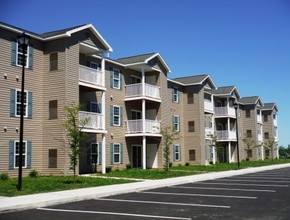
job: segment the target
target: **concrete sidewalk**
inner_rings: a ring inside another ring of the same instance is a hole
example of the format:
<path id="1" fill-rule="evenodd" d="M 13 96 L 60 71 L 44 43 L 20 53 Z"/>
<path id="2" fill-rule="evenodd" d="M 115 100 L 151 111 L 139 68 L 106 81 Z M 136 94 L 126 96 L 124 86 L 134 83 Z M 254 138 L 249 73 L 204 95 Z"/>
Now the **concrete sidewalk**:
<path id="1" fill-rule="evenodd" d="M 120 194 L 128 193 L 132 192 L 152 189 L 156 188 L 189 183 L 194 182 L 209 180 L 220 178 L 229 177 L 237 175 L 241 175 L 251 173 L 288 167 L 290 167 L 290 163 L 288 164 L 283 164 L 260 167 L 237 170 L 210 173 L 188 176 L 171 178 L 159 180 L 150 180 L 139 182 L 106 186 L 95 187 L 62 191 L 21 196 L 13 197 L 0 197 L 0 213 L 30 209 L 66 203 L 103 197 Z"/>

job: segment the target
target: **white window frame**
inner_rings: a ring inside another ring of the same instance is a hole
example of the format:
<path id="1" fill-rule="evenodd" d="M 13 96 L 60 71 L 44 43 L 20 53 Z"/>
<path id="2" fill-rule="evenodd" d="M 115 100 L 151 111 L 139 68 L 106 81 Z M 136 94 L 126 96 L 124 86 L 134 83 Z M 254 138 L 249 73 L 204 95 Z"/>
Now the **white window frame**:
<path id="1" fill-rule="evenodd" d="M 23 164 L 22 168 L 26 168 L 27 166 L 27 141 L 23 141 L 24 146 L 23 150 L 22 155 L 24 158 L 24 166 Z M 17 159 L 17 155 L 19 158 L 19 153 L 15 153 L 18 151 L 16 151 L 17 143 L 19 146 L 19 141 L 14 141 L 14 168 L 18 168 L 20 167 L 16 166 L 16 164 L 18 160 Z"/>
<path id="2" fill-rule="evenodd" d="M 118 89 L 120 89 L 120 85 L 121 77 L 120 70 L 116 69 L 113 69 L 113 80 L 112 85 L 113 83 L 113 88 Z M 115 77 L 115 73 L 118 73 L 118 77 Z M 117 82 L 117 86 L 115 86 L 115 80 Z"/>
<path id="3" fill-rule="evenodd" d="M 174 118 L 174 130 L 176 131 L 180 131 L 180 120 L 179 116 L 175 115 L 173 116 Z"/>
<path id="4" fill-rule="evenodd" d="M 121 107 L 119 106 L 113 105 L 113 125 L 116 126 L 120 126 L 121 124 Z M 118 108 L 119 110 L 119 114 L 117 114 L 119 115 L 115 114 L 115 108 Z M 118 124 L 115 123 L 115 118 L 118 118 Z"/>
<path id="5" fill-rule="evenodd" d="M 120 164 L 121 162 L 121 147 L 120 143 L 113 143 L 113 164 Z M 117 161 L 115 161 L 115 155 L 118 155 L 119 160 Z M 115 151 L 115 147 L 118 147 L 118 152 Z"/>
<path id="6" fill-rule="evenodd" d="M 100 157 L 99 159 L 100 155 L 99 148 L 99 143 L 91 143 L 91 165 L 95 165 L 95 163 L 93 163 L 93 155 L 97 155 L 97 165 L 100 165 Z M 94 144 L 96 148 L 96 152 L 93 152 L 93 148 Z"/>
<path id="7" fill-rule="evenodd" d="M 133 110 L 131 110 L 132 120 L 138 120 L 142 119 L 142 111 L 138 110 L 131 109 Z M 140 114 L 140 118 L 135 119 L 137 118 L 134 119 L 133 116 L 133 112 L 135 112 L 137 117 L 138 114 Z"/>
<path id="8" fill-rule="evenodd" d="M 173 157 L 174 161 L 181 161 L 181 156 L 180 152 L 181 148 L 179 144 L 175 144 L 173 145 L 174 155 L 174 159 Z"/>
<path id="9" fill-rule="evenodd" d="M 23 56 L 23 52 L 20 52 L 19 49 L 20 49 L 19 44 L 20 43 L 16 42 L 16 64 L 17 66 L 21 66 L 22 68 L 22 64 L 19 64 L 19 56 Z M 26 63 L 25 68 L 28 68 L 29 66 L 29 52 L 30 48 L 31 47 L 27 46 L 26 55 L 25 53 L 26 59 Z"/>
<path id="10" fill-rule="evenodd" d="M 174 103 L 178 103 L 179 101 L 179 96 L 178 95 L 179 91 L 177 87 L 173 87 L 173 101 Z"/>
<path id="11" fill-rule="evenodd" d="M 131 79 L 132 84 L 136 84 L 141 83 L 141 77 L 134 75 L 133 76 L 132 74 Z M 140 80 L 140 82 L 136 82 L 139 80 Z M 134 82 L 134 80 L 135 80 L 135 81 Z"/>
<path id="12" fill-rule="evenodd" d="M 21 90 L 17 89 L 15 91 L 15 115 L 16 117 L 20 117 L 21 116 L 19 111 L 19 115 L 17 109 L 18 104 L 19 106 L 19 110 L 21 107 Z M 28 91 L 24 91 L 26 99 L 26 102 L 24 102 L 24 117 L 28 117 Z M 18 103 L 18 101 L 17 96 L 19 92 L 20 99 Z"/>

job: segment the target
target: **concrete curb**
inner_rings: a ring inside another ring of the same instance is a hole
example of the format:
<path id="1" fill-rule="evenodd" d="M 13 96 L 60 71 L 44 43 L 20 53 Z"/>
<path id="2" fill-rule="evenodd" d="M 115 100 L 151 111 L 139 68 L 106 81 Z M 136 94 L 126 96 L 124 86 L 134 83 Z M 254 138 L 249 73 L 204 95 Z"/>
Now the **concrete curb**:
<path id="1" fill-rule="evenodd" d="M 182 184 L 202 181 L 228 177 L 245 174 L 254 173 L 262 171 L 278 169 L 288 167 L 290 167 L 290 163 L 286 164 L 282 164 L 260 167 L 249 168 L 238 170 L 225 171 L 208 173 L 189 176 L 171 178 L 159 180 L 151 180 L 147 181 L 130 183 L 115 185 L 95 187 L 62 191 L 21 196 L 13 197 L 1 197 L 0 202 L 0 213 L 24 210 L 38 208 L 48 206 L 56 205 L 66 203 L 99 198 L 109 196 L 133 192 L 152 189 L 161 187 L 165 187 Z"/>

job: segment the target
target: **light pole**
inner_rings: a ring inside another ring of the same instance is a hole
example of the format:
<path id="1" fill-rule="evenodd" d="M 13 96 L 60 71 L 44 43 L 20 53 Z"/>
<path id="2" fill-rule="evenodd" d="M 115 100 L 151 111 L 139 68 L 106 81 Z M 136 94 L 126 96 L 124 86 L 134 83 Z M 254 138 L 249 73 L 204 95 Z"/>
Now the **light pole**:
<path id="1" fill-rule="evenodd" d="M 233 105 L 235 109 L 236 121 L 236 130 L 237 146 L 237 159 L 238 167 L 240 167 L 240 163 L 239 152 L 239 141 L 238 126 L 238 115 L 237 110 L 239 106 L 238 102 L 236 100 Z"/>
<path id="2" fill-rule="evenodd" d="M 18 177 L 18 181 L 17 190 L 20 191 L 21 191 L 22 187 L 22 175 L 23 157 L 22 159 L 23 151 L 23 133 L 24 125 L 23 127 L 24 117 L 24 77 L 26 62 L 26 58 L 27 48 L 29 44 L 30 40 L 30 37 L 23 32 L 22 34 L 17 37 L 17 39 L 18 47 L 21 48 L 22 52 L 22 75 L 21 92 L 21 96 L 20 115 L 20 126 L 19 145 L 19 162 Z"/>

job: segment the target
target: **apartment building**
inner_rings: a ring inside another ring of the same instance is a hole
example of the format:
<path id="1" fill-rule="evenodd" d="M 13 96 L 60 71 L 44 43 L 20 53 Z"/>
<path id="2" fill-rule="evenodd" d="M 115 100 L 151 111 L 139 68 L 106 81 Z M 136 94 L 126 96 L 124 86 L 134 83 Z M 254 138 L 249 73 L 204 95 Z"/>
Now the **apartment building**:
<path id="1" fill-rule="evenodd" d="M 253 96 L 251 97 L 243 97 L 239 100 L 242 112 L 242 119 L 243 123 L 242 132 L 242 141 L 241 145 L 244 150 L 243 152 L 244 156 L 243 159 L 250 160 L 257 160 L 264 159 L 263 135 L 263 131 L 262 110 L 263 104 L 259 96 Z"/>
<path id="2" fill-rule="evenodd" d="M 69 156 L 70 152 L 63 123 L 66 117 L 65 106 L 75 103 L 84 106 L 79 113 L 79 119 L 90 118 L 83 130 L 89 136 L 81 145 L 81 151 L 77 173 L 106 172 L 106 167 L 111 167 L 123 169 L 127 167 L 146 169 L 163 167 L 163 154 L 161 128 L 170 127 L 180 132 L 180 138 L 174 141 L 171 151 L 171 160 L 173 164 L 206 164 L 220 162 L 236 162 L 237 143 L 236 130 L 237 123 L 240 131 L 244 123 L 240 116 L 244 105 L 240 105 L 237 118 L 232 104 L 241 98 L 235 86 L 217 87 L 208 74 L 169 79 L 170 68 L 159 53 L 151 53 L 111 60 L 107 55 L 114 50 L 92 25 L 83 25 L 41 34 L 34 33 L 0 22 L 0 72 L 2 76 L 0 80 L 0 121 L 0 173 L 7 172 L 11 176 L 16 176 L 18 172 L 19 148 L 19 131 L 21 72 L 23 54 L 15 39 L 24 31 L 32 38 L 27 53 L 27 64 L 25 70 L 25 97 L 23 174 L 27 175 L 31 170 L 37 170 L 43 174 L 62 175 L 71 174 Z M 263 118 L 264 136 L 274 136 L 278 142 L 276 111 L 278 111 L 275 104 L 266 104 L 260 108 Z M 217 135 L 219 145 L 223 150 L 220 155 L 212 144 L 211 135 Z M 239 143 L 241 147 L 241 137 Z"/>
<path id="3" fill-rule="evenodd" d="M 269 140 L 274 139 L 275 141 L 275 145 L 274 143 L 273 149 L 265 149 L 265 158 L 279 158 L 278 139 L 278 129 L 277 116 L 278 108 L 276 104 L 274 103 L 264 103 L 264 104 L 261 110 L 262 114 L 263 128 L 263 135 L 264 143 L 266 143 L 266 145 Z"/>

